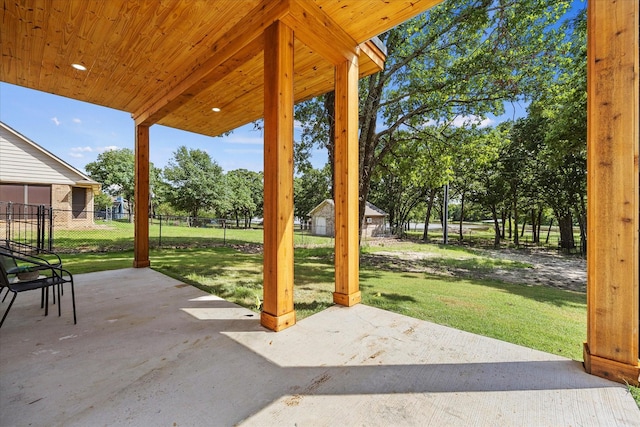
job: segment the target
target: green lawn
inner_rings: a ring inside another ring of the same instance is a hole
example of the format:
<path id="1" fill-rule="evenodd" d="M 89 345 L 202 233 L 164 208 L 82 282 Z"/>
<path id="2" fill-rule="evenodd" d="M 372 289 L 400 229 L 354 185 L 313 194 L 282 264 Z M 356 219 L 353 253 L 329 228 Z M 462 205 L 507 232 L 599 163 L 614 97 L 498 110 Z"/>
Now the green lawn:
<path id="1" fill-rule="evenodd" d="M 178 226 L 163 222 L 162 226 L 155 220 L 149 227 L 149 243 L 152 248 L 164 248 L 207 247 L 225 245 L 261 244 L 263 240 L 263 228 L 256 227 L 248 229 L 236 228 L 222 228 L 218 226 L 194 227 Z M 134 242 L 134 228 L 133 223 L 118 221 L 96 221 L 96 226 L 92 228 L 66 229 L 55 229 L 53 242 L 54 250 L 62 252 L 114 252 L 132 250 Z M 294 232 L 294 244 L 299 246 L 318 245 L 333 245 L 333 238 L 310 235 L 308 230 L 303 231 L 296 228 Z"/>

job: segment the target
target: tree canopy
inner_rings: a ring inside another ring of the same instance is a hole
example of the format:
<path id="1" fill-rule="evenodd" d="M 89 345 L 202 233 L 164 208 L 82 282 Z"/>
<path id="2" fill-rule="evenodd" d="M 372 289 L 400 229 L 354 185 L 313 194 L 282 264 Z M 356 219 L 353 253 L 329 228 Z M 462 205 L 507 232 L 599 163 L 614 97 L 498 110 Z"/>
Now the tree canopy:
<path id="1" fill-rule="evenodd" d="M 561 38 L 561 32 L 554 27 L 569 5 L 570 1 L 546 0 L 449 0 L 381 36 L 387 47 L 388 55 L 384 70 L 366 78 L 360 83 L 360 133 L 359 137 L 360 157 L 360 216 L 364 214 L 364 204 L 368 198 L 372 180 L 377 168 L 402 140 L 399 133 L 408 129 L 419 129 L 430 124 L 440 125 L 450 123 L 456 118 L 482 118 L 489 114 L 502 114 L 504 102 L 528 98 L 539 92 L 546 75 L 554 72 L 548 65 Z M 296 116 L 303 124 L 303 135 L 296 153 L 303 158 L 313 145 L 326 146 L 332 159 L 333 94 L 307 102 L 296 109 Z"/>
<path id="2" fill-rule="evenodd" d="M 173 157 L 163 171 L 163 177 L 169 185 L 166 196 L 169 202 L 179 209 L 185 210 L 193 217 L 198 217 L 200 212 L 216 210 L 223 211 L 227 209 L 223 176 L 223 170 L 205 151 L 197 149 L 190 149 L 181 145 L 174 153 Z"/>

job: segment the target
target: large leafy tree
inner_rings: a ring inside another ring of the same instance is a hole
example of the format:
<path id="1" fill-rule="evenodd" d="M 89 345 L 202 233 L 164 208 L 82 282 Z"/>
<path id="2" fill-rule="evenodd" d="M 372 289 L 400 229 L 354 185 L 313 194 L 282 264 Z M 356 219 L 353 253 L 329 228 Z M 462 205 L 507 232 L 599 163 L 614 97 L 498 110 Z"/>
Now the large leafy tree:
<path id="1" fill-rule="evenodd" d="M 369 196 L 373 176 L 377 168 L 401 140 L 396 134 L 409 127 L 418 128 L 429 122 L 445 122 L 457 116 L 479 116 L 502 113 L 504 101 L 515 100 L 540 92 L 540 73 L 553 73 L 549 65 L 549 58 L 557 44 L 559 32 L 552 28 L 571 3 L 566 0 L 449 0 L 381 36 L 388 49 L 388 58 L 384 70 L 363 80 L 360 85 L 360 132 L 359 137 L 360 159 L 360 216 L 364 214 L 364 204 Z M 301 157 L 315 144 L 328 147 L 329 159 L 333 159 L 333 93 L 300 105 L 295 112 L 304 125 L 304 131 L 297 152 Z"/>
<path id="2" fill-rule="evenodd" d="M 85 168 L 90 177 L 96 181 L 101 183 L 103 192 L 112 196 L 121 196 L 128 200 L 132 207 L 134 202 L 134 174 L 135 156 L 133 150 L 126 148 L 121 149 L 106 151 L 98 155 L 96 161 L 88 163 Z M 150 186 L 155 187 L 159 181 L 160 170 L 150 163 Z"/>
<path id="3" fill-rule="evenodd" d="M 294 179 L 294 215 L 300 218 L 304 218 L 308 216 L 309 212 L 324 200 L 331 197 L 330 192 L 330 172 L 328 167 L 321 169 L 315 169 L 311 167 L 303 168 L 303 173 Z"/>
<path id="4" fill-rule="evenodd" d="M 262 210 L 263 200 L 263 181 L 262 174 L 244 169 L 238 169 L 229 172 L 225 175 L 227 201 L 230 208 L 230 212 L 234 217 L 236 221 L 236 226 L 239 227 L 241 217 L 244 221 L 244 227 L 249 228 L 252 217 Z"/>
<path id="5" fill-rule="evenodd" d="M 163 171 L 164 178 L 169 185 L 167 192 L 168 201 L 177 209 L 186 211 L 195 219 L 203 211 L 209 211 L 213 210 L 226 211 L 228 207 L 226 199 L 223 170 L 205 151 L 197 149 L 189 149 L 181 145 L 174 153 L 173 157 Z"/>
<path id="6" fill-rule="evenodd" d="M 426 219 L 430 216 L 437 191 L 451 179 L 452 167 L 452 157 L 450 151 L 451 139 L 455 138 L 455 129 L 449 129 L 441 127 L 430 126 L 420 129 L 398 132 L 395 136 L 400 139 L 395 145 L 394 149 L 383 159 L 372 181 L 371 192 L 371 200 L 389 214 L 389 222 L 396 234 L 402 234 L 408 223 L 415 209 L 426 201 Z M 425 220 L 425 228 L 424 239 L 428 234 L 428 220 Z"/>

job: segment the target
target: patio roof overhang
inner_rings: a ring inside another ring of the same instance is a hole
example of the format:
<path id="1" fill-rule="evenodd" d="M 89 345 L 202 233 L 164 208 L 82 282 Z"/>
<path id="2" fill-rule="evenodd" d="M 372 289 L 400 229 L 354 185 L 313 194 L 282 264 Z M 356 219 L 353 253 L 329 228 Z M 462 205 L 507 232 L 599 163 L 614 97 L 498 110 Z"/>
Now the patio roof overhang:
<path id="1" fill-rule="evenodd" d="M 384 62 L 384 52 L 368 40 L 441 2 L 437 0 L 219 0 L 186 2 L 178 0 L 62 1 L 7 1 L 0 11 L 1 81 L 129 112 L 136 122 L 136 206 L 145 206 L 149 197 L 149 127 L 156 123 L 202 134 L 214 136 L 264 116 L 265 170 L 264 299 L 261 323 L 277 331 L 295 323 L 293 303 L 293 103 L 335 89 L 335 283 L 334 303 L 349 306 L 360 302 L 358 224 L 358 78 L 377 71 Z M 640 204 L 639 151 L 639 2 L 603 0 L 588 2 L 588 156 L 588 332 L 584 350 L 586 370 L 602 377 L 638 384 L 640 376 Z M 149 266 L 148 225 L 146 215 L 136 215 L 135 267 Z M 72 67 L 72 63 L 85 68 L 84 72 Z"/>
<path id="2" fill-rule="evenodd" d="M 158 124 L 210 136 L 216 136 L 261 118 L 264 113 L 264 30 L 274 22 L 281 21 L 294 30 L 294 103 L 334 90 L 334 66 L 345 59 L 358 57 L 360 78 L 383 69 L 385 51 L 370 39 L 436 4 L 441 0 L 384 1 L 334 0 L 261 0 L 171 1 L 152 0 L 147 1 L 49 1 L 7 2 L 1 12 L 0 39 L 2 43 L 1 81 L 131 113 L 137 124 Z M 77 70 L 72 64 L 83 66 L 87 70 Z"/>

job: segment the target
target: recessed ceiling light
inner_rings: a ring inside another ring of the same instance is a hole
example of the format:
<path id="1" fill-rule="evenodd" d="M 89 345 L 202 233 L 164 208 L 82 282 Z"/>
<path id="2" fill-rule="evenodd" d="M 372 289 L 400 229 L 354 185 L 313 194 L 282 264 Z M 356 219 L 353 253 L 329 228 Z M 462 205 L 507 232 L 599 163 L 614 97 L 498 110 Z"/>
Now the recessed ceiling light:
<path id="1" fill-rule="evenodd" d="M 221 110 L 221 109 L 217 107 L 213 107 L 212 110 L 214 112 L 220 112 Z"/>
<path id="2" fill-rule="evenodd" d="M 77 63 L 74 63 L 71 65 L 74 69 L 82 71 L 86 71 L 87 69 L 86 67 L 82 65 Z"/>

